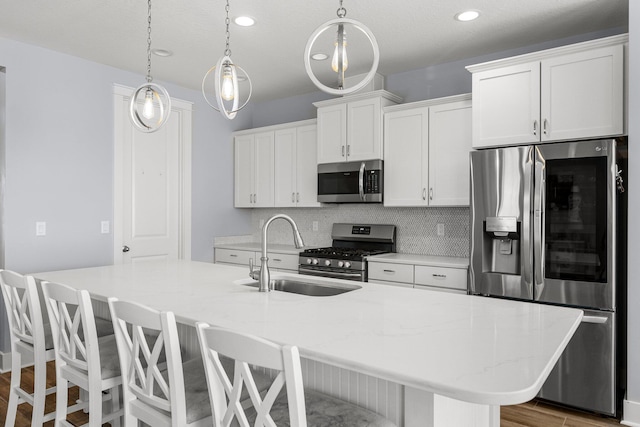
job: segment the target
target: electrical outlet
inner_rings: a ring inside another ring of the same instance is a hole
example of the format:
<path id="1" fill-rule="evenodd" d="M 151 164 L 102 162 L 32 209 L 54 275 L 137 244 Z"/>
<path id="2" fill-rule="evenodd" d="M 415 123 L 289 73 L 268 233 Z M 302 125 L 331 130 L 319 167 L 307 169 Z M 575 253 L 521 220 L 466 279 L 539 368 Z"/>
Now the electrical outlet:
<path id="1" fill-rule="evenodd" d="M 318 221 L 313 221 L 312 224 L 312 231 L 318 231 Z"/>
<path id="2" fill-rule="evenodd" d="M 444 224 L 440 223 L 438 224 L 437 225 L 437 235 L 440 236 L 444 236 L 445 234 L 444 228 Z"/>
<path id="3" fill-rule="evenodd" d="M 104 234 L 109 234 L 110 232 L 110 222 L 108 221 L 101 221 L 101 233 Z"/>
<path id="4" fill-rule="evenodd" d="M 36 222 L 36 236 L 45 236 L 46 234 L 46 222 Z"/>

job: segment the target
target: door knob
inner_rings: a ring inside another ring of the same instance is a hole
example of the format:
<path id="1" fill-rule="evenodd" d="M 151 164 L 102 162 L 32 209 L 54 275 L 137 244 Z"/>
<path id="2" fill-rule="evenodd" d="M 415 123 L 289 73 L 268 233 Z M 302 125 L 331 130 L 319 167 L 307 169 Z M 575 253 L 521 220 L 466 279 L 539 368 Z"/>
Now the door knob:
<path id="1" fill-rule="evenodd" d="M 130 248 L 129 247 L 125 245 L 124 247 L 123 245 L 122 252 L 125 253 L 130 251 Z"/>

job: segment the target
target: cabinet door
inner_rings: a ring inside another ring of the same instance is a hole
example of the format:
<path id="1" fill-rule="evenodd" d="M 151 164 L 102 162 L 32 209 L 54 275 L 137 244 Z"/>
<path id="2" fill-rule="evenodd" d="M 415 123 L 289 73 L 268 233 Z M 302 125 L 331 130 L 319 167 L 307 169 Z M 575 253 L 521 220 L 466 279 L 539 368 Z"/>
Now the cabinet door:
<path id="1" fill-rule="evenodd" d="M 297 127 L 297 140 L 295 160 L 296 165 L 296 192 L 295 197 L 297 206 L 304 207 L 314 207 L 321 206 L 317 199 L 317 126 L 315 125 Z"/>
<path id="2" fill-rule="evenodd" d="M 429 116 L 429 206 L 469 206 L 469 190 L 470 186 L 469 169 L 469 154 L 472 149 L 472 135 L 471 126 L 472 114 L 471 101 L 463 101 L 430 107 Z"/>
<path id="3" fill-rule="evenodd" d="M 541 61 L 541 103 L 542 141 L 549 141 L 623 134 L 623 105 L 624 101 L 623 86 L 623 47 L 619 45 L 566 55 Z"/>
<path id="4" fill-rule="evenodd" d="M 381 102 L 380 98 L 350 102 L 347 105 L 347 159 L 350 161 L 356 161 L 376 159 L 381 159 L 383 155 L 382 150 L 382 117 Z"/>
<path id="5" fill-rule="evenodd" d="M 297 166 L 296 157 L 296 128 L 292 128 L 275 131 L 274 150 L 274 203 L 276 207 L 286 207 L 295 206 L 296 202 L 296 170 Z"/>
<path id="6" fill-rule="evenodd" d="M 254 146 L 255 160 L 254 166 L 255 176 L 255 200 L 254 207 L 274 207 L 274 132 L 255 133 L 255 142 Z"/>
<path id="7" fill-rule="evenodd" d="M 323 163 L 338 162 L 346 160 L 347 122 L 346 103 L 332 106 L 318 108 L 317 113 L 317 134 L 318 138 L 317 155 L 317 163 Z"/>
<path id="8" fill-rule="evenodd" d="M 428 107 L 409 110 L 386 113 L 384 117 L 385 124 L 384 129 L 384 206 L 424 206 L 428 205 L 427 196 L 428 160 L 428 132 L 429 120 Z"/>
<path id="9" fill-rule="evenodd" d="M 499 146 L 534 143 L 540 141 L 540 62 L 534 62 L 474 73 L 472 77 L 473 91 L 473 147 L 478 148 L 493 146 Z"/>
<path id="10" fill-rule="evenodd" d="M 253 207 L 254 157 L 254 135 L 244 135 L 235 137 L 234 144 L 234 206 L 239 208 L 244 207 Z"/>

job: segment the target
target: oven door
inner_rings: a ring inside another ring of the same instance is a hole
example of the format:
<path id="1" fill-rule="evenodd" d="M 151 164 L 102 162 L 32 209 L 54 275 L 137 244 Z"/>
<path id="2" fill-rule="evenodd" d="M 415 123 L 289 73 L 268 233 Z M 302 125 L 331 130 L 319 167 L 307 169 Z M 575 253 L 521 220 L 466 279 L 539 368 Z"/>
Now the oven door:
<path id="1" fill-rule="evenodd" d="M 355 271 L 347 272 L 340 270 L 330 268 L 320 267 L 316 267 L 305 265 L 299 265 L 298 273 L 307 275 L 324 277 L 331 278 L 364 282 L 366 281 L 366 275 L 365 271 Z"/>
<path id="2" fill-rule="evenodd" d="M 373 160 L 373 161 L 318 164 L 318 201 L 328 203 L 382 203 L 382 187 L 383 183 L 382 166 L 382 160 Z"/>

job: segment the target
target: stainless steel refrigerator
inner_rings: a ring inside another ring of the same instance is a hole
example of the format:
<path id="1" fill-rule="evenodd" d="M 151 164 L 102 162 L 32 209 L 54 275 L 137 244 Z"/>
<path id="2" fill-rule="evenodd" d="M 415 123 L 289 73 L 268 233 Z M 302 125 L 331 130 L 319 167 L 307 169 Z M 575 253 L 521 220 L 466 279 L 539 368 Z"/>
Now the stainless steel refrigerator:
<path id="1" fill-rule="evenodd" d="M 624 326 L 626 237 L 625 202 L 622 174 L 626 167 L 626 138 L 617 138 L 479 150 L 471 153 L 470 268 L 469 290 L 471 294 L 577 307 L 584 309 L 583 322 L 540 391 L 540 398 L 607 415 L 617 415 L 623 387 L 624 354 L 622 330 Z"/>

